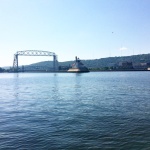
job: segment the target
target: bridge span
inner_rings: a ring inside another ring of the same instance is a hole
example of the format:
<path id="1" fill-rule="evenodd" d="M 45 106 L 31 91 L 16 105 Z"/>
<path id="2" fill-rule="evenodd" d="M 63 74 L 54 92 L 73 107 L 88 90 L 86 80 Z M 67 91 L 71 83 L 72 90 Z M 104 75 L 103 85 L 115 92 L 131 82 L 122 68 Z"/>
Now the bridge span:
<path id="1" fill-rule="evenodd" d="M 53 58 L 53 71 L 58 71 L 58 64 L 57 55 L 53 52 L 38 50 L 26 50 L 22 51 L 17 51 L 14 55 L 13 66 L 13 70 L 14 72 L 18 72 L 19 61 L 18 60 L 18 56 L 52 56 Z"/>

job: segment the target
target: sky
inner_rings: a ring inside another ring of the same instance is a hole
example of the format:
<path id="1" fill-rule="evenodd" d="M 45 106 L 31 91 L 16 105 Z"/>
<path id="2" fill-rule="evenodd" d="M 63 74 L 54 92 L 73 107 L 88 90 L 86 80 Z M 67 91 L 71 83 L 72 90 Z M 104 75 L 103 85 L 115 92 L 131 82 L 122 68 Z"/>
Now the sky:
<path id="1" fill-rule="evenodd" d="M 0 0 L 0 67 L 13 65 L 14 54 L 18 51 L 29 50 L 41 50 L 53 52 L 58 56 L 58 62 L 73 60 L 77 56 L 81 59 L 95 59 L 119 56 L 126 56 L 140 54 L 146 54 L 150 53 L 150 0 Z M 26 65 L 42 61 L 53 60 L 52 57 L 19 56 L 19 65 Z"/>

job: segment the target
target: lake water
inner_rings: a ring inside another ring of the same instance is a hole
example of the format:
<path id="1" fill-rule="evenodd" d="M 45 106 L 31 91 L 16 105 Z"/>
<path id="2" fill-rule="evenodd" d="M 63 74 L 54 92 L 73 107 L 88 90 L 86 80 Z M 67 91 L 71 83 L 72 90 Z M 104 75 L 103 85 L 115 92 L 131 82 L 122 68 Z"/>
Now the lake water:
<path id="1" fill-rule="evenodd" d="M 78 74 L 72 73 L 20 73 L 16 74 L 10 73 L 1 73 L 0 76 L 0 150 L 30 150 L 53 149 L 76 150 L 81 149 L 85 150 L 89 149 L 134 150 L 150 150 L 150 72 L 146 72 L 94 72 Z"/>

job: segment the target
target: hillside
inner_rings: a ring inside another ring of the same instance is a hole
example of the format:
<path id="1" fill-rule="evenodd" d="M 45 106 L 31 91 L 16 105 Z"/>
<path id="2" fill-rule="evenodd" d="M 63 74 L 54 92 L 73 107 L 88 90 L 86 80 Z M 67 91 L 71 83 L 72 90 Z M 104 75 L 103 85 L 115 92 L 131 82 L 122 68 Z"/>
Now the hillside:
<path id="1" fill-rule="evenodd" d="M 131 62 L 134 64 L 143 63 L 150 63 L 150 54 L 143 54 L 139 55 L 128 56 L 120 57 L 111 57 L 98 59 L 88 60 L 83 60 L 81 59 L 84 64 L 89 68 L 98 68 L 107 67 L 114 66 L 114 65 L 119 63 L 122 62 L 126 61 Z M 53 66 L 53 62 L 51 61 L 45 61 L 43 62 L 36 63 L 29 65 L 32 66 L 47 66 L 51 67 Z M 74 61 L 66 61 L 64 62 L 59 62 L 58 66 L 68 66 L 72 64 L 73 64 Z"/>

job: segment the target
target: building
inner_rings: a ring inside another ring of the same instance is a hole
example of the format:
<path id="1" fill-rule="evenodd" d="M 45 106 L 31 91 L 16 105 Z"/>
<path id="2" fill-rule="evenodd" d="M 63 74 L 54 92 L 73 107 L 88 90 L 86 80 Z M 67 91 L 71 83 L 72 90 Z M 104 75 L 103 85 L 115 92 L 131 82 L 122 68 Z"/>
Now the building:
<path id="1" fill-rule="evenodd" d="M 119 62 L 118 68 L 121 69 L 133 69 L 133 65 L 132 62 L 124 61 L 123 62 Z"/>
<path id="2" fill-rule="evenodd" d="M 67 71 L 69 72 L 73 72 L 77 73 L 84 72 L 89 72 L 89 69 L 83 64 L 79 58 L 78 59 L 76 55 L 75 60 L 75 61 L 72 65 L 72 67 Z"/>

